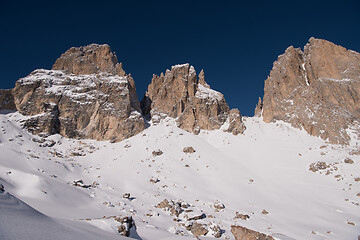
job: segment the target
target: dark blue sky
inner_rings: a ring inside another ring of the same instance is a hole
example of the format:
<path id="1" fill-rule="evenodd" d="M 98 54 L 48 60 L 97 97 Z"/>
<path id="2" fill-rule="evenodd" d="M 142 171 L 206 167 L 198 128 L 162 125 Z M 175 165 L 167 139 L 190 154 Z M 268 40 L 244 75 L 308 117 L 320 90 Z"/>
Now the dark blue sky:
<path id="1" fill-rule="evenodd" d="M 259 96 L 263 96 L 264 81 L 268 75 L 277 56 L 283 53 L 288 46 L 303 47 L 311 36 L 326 39 L 350 49 L 360 52 L 360 0 L 324 1 L 201 1 L 95 1 L 26 1 L 0 0 L 0 65 L 1 79 L 0 88 L 12 88 L 16 80 L 27 75 L 33 70 L 39 68 L 49 69 L 58 57 L 70 47 L 85 45 L 92 43 L 108 43 L 123 64 L 125 71 L 134 77 L 140 100 L 154 74 L 159 74 L 176 63 L 191 63 L 199 73 L 204 68 L 206 81 L 215 89 L 223 93 L 230 107 L 237 107 L 245 115 L 252 115 Z"/>

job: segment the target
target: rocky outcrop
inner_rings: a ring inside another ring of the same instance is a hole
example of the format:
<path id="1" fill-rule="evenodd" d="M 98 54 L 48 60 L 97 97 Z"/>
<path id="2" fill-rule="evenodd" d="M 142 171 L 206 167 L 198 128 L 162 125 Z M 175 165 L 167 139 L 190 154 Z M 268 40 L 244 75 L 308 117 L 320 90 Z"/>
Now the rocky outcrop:
<path id="1" fill-rule="evenodd" d="M 202 70 L 197 77 L 194 67 L 187 64 L 175 65 L 171 69 L 166 71 L 165 76 L 162 72 L 161 76 L 153 75 L 152 81 L 144 98 L 141 105 L 144 114 L 148 114 L 152 117 L 164 116 L 168 116 L 176 119 L 179 127 L 189 132 L 198 133 L 201 129 L 210 130 L 219 129 L 225 122 L 228 118 L 230 109 L 225 100 L 224 96 L 220 93 L 211 89 L 209 85 L 205 82 L 204 73 Z M 242 117 L 240 114 L 236 115 L 238 122 L 242 123 Z M 242 133 L 244 130 L 243 126 L 234 132 Z M 234 113 L 232 116 L 235 117 Z"/>
<path id="2" fill-rule="evenodd" d="M 268 235 L 245 228 L 246 227 L 232 225 L 231 227 L 231 231 L 234 236 L 236 240 L 274 240 L 274 238 Z"/>
<path id="3" fill-rule="evenodd" d="M 14 97 L 11 89 L 6 89 L 4 90 L 0 89 L 0 110 L 16 110 L 16 107 L 14 101 Z"/>
<path id="4" fill-rule="evenodd" d="M 347 130 L 353 126 L 359 124 L 360 114 L 360 54 L 329 42 L 325 40 L 311 38 L 303 51 L 299 48 L 289 47 L 284 54 L 279 56 L 277 61 L 273 64 L 273 68 L 268 78 L 265 82 L 264 95 L 262 108 L 258 107 L 255 114 L 262 112 L 263 120 L 268 123 L 279 119 L 290 123 L 295 127 L 305 129 L 309 134 L 327 139 L 332 143 L 348 144 L 350 139 Z M 257 106 L 261 106 L 260 102 Z"/>
<path id="5" fill-rule="evenodd" d="M 17 81 L 15 87 L 12 91 L 16 108 L 21 114 L 29 116 L 23 125 L 36 134 L 43 133 L 47 134 L 58 133 L 69 138 L 89 138 L 99 140 L 121 140 L 132 136 L 144 130 L 144 123 L 141 113 L 140 106 L 137 96 L 134 82 L 130 75 L 126 75 L 117 61 L 116 55 L 111 52 L 108 45 L 100 45 L 92 44 L 86 47 L 72 48 L 62 55 L 55 63 L 53 69 L 61 70 L 35 70 L 28 76 Z"/>

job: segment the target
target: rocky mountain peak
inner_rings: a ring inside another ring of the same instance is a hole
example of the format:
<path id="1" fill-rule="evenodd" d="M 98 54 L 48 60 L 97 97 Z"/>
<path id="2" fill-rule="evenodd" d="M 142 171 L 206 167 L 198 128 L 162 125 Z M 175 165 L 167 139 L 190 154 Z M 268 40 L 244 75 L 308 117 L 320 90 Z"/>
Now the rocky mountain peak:
<path id="1" fill-rule="evenodd" d="M 350 140 L 348 132 L 357 122 L 360 117 L 360 109 L 359 105 L 360 93 L 360 54 L 322 39 L 311 38 L 302 51 L 301 49 L 292 47 L 287 48 L 284 54 L 280 55 L 274 64 L 269 76 L 265 83 L 263 103 L 261 109 L 263 118 L 265 122 L 269 122 L 277 120 L 282 120 L 290 123 L 294 126 L 306 130 L 309 134 L 326 139 L 333 143 L 348 144 Z M 261 112 L 258 106 L 256 112 Z"/>
<path id="2" fill-rule="evenodd" d="M 79 47 L 73 47 L 68 50 L 58 58 L 52 68 L 52 70 L 61 70 L 65 71 L 70 74 L 74 74 L 78 75 L 83 74 L 95 74 L 100 72 L 104 72 L 123 76 L 126 74 L 122 68 L 122 64 L 118 62 L 116 54 L 112 52 L 110 46 L 106 44 L 98 45 L 100 44 L 90 44 L 90 45 Z"/>
<path id="3" fill-rule="evenodd" d="M 106 140 L 119 141 L 132 136 L 142 131 L 145 127 L 135 87 L 135 83 L 130 75 L 126 75 L 121 64 L 117 63 L 117 58 L 108 45 L 93 44 L 83 47 L 74 47 L 65 52 L 55 63 L 52 70 L 37 69 L 28 76 L 17 81 L 13 90 L 0 92 L 0 101 L 12 100 L 12 102 L 0 105 L 0 109 L 13 107 L 27 117 L 22 125 L 35 134 L 43 134 L 47 135 L 57 133 L 70 138 L 89 138 L 99 140 Z"/>
<path id="4" fill-rule="evenodd" d="M 221 93 L 211 89 L 205 80 L 204 70 L 197 76 L 195 68 L 187 63 L 173 66 L 172 65 L 171 70 L 166 70 L 165 74 L 158 75 L 154 75 L 142 102 L 142 109 L 144 114 L 152 115 L 153 120 L 168 116 L 176 119 L 179 127 L 193 133 L 197 133 L 202 129 L 208 130 L 219 129 L 225 122 L 228 118 L 230 109 L 226 102 L 224 97 Z M 235 124 L 230 131 L 235 134 L 242 133 L 245 129 L 242 123 L 242 117 L 240 113 L 235 112 L 230 116 L 239 118 L 239 121 L 231 120 Z"/>

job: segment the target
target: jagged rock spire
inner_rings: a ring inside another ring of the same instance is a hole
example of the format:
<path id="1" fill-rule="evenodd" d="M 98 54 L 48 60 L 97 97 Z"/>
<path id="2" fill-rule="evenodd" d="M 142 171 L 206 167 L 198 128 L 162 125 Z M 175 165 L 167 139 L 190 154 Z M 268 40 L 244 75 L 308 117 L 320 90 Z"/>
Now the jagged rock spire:
<path id="1" fill-rule="evenodd" d="M 171 66 L 171 70 L 167 70 L 165 74 L 161 74 L 160 76 L 154 75 L 147 92 L 142 102 L 142 109 L 145 114 L 149 114 L 157 116 L 161 115 L 176 118 L 179 127 L 193 133 L 197 133 L 202 129 L 208 130 L 219 129 L 225 122 L 228 118 L 230 109 L 225 100 L 224 96 L 219 92 L 212 90 L 209 85 L 205 82 L 204 71 L 201 71 L 198 78 L 194 67 L 187 64 Z M 242 133 L 244 130 L 242 123 L 242 115 L 233 113 L 231 117 L 238 117 L 240 121 L 231 121 L 241 123 L 234 125 L 231 131 L 235 134 Z M 235 128 L 239 129 L 232 131 Z"/>

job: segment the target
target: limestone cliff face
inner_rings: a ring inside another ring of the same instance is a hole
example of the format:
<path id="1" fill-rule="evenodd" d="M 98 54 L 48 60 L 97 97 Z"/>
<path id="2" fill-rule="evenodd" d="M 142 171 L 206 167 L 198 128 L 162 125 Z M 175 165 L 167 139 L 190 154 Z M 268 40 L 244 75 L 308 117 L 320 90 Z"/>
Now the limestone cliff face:
<path id="1" fill-rule="evenodd" d="M 117 61 L 116 55 L 110 51 L 109 46 L 93 44 L 85 47 L 72 48 L 62 55 L 56 62 L 52 70 L 35 70 L 28 76 L 17 81 L 15 87 L 12 92 L 17 110 L 24 115 L 30 116 L 23 125 L 35 134 L 42 133 L 48 134 L 59 133 L 64 136 L 74 138 L 89 138 L 99 140 L 121 140 L 132 136 L 144 130 L 144 122 L 141 114 L 140 105 L 136 93 L 135 84 L 130 75 L 126 75 Z"/>
<path id="2" fill-rule="evenodd" d="M 282 120 L 290 123 L 296 127 L 305 129 L 309 134 L 327 139 L 332 143 L 347 144 L 351 140 L 346 130 L 359 123 L 360 117 L 360 54 L 329 42 L 325 40 L 311 38 L 303 51 L 297 48 L 289 47 L 284 54 L 279 56 L 277 61 L 275 62 L 268 78 L 265 82 L 264 96 L 261 110 L 258 106 L 256 111 L 259 116 L 262 110 L 263 121 L 268 122 L 276 120 Z"/>
<path id="3" fill-rule="evenodd" d="M 187 64 L 174 66 L 164 74 L 159 75 L 161 76 L 154 75 L 152 81 L 142 102 L 142 109 L 144 114 L 149 114 L 153 116 L 163 115 L 176 118 L 179 127 L 190 132 L 197 133 L 202 129 L 209 130 L 219 129 L 225 122 L 228 118 L 230 109 L 225 100 L 224 96 L 220 93 L 211 89 L 209 85 L 205 82 L 204 73 L 202 70 L 197 77 L 194 67 Z M 239 112 L 237 116 L 237 125 L 233 127 L 239 129 L 232 131 L 234 134 L 242 133 L 245 129 L 242 123 L 242 117 Z"/>

